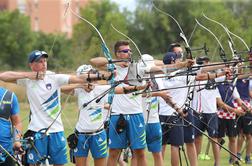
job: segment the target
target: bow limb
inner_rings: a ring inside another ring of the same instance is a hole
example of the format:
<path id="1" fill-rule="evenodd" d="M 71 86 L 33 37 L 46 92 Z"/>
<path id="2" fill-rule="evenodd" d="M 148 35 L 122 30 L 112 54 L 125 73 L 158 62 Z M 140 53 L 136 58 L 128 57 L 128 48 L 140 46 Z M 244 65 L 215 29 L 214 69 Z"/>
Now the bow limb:
<path id="1" fill-rule="evenodd" d="M 185 48 L 187 53 L 187 57 L 185 58 L 189 59 L 192 59 L 192 55 L 190 45 L 189 47 L 189 43 L 184 32 L 181 27 L 177 20 L 170 14 L 166 12 L 162 11 L 162 10 L 155 6 L 154 2 L 152 0 L 152 5 L 154 9 L 155 9 L 161 13 L 165 15 L 170 17 L 177 25 L 180 30 L 180 36 L 183 40 L 185 44 Z"/>
<path id="2" fill-rule="evenodd" d="M 206 19 L 219 25 L 222 27 L 228 36 L 228 43 L 232 53 L 233 59 L 239 59 L 237 56 L 237 51 L 236 51 L 234 42 L 230 34 L 229 33 L 228 28 L 221 23 L 215 20 L 208 17 L 203 13 L 203 15 Z"/>
<path id="3" fill-rule="evenodd" d="M 114 84 L 115 82 L 115 76 L 114 72 L 115 70 L 115 66 L 112 62 L 112 56 L 109 49 L 108 48 L 103 37 L 102 36 L 100 32 L 91 22 L 84 18 L 79 15 L 73 11 L 71 7 L 69 7 L 70 10 L 73 15 L 84 21 L 88 24 L 95 30 L 99 37 L 102 43 L 102 49 L 105 57 L 107 58 L 108 62 L 107 70 L 112 73 L 111 78 L 111 80 L 109 82 L 113 88 L 109 91 L 108 99 L 108 103 L 111 105 L 113 101 L 115 88 L 116 85 Z"/>
<path id="4" fill-rule="evenodd" d="M 141 58 L 141 56 L 142 54 L 139 48 L 135 42 L 128 36 L 122 32 L 118 30 L 115 26 L 114 27 L 112 23 L 111 26 L 114 30 L 120 34 L 125 37 L 132 42 L 135 47 L 136 48 L 139 55 L 140 60 Z"/>
<path id="5" fill-rule="evenodd" d="M 251 51 L 246 42 L 239 36 L 235 34 L 228 29 L 227 30 L 229 33 L 237 38 L 243 43 L 249 53 Z"/>
<path id="6" fill-rule="evenodd" d="M 221 59 L 225 62 L 227 62 L 227 60 L 225 52 L 223 47 L 221 43 L 214 33 L 210 30 L 204 26 L 195 18 L 196 23 L 201 27 L 210 33 L 215 39 L 219 45 L 220 47 L 220 55 Z"/>

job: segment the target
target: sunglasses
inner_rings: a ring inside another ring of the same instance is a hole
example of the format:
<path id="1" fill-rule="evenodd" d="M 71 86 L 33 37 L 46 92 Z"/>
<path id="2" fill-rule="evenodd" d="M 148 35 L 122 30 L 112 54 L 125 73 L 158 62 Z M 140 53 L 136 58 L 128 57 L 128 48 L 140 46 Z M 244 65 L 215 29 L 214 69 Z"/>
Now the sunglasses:
<path id="1" fill-rule="evenodd" d="M 132 53 L 132 50 L 130 49 L 126 49 L 117 51 L 119 53 Z"/>

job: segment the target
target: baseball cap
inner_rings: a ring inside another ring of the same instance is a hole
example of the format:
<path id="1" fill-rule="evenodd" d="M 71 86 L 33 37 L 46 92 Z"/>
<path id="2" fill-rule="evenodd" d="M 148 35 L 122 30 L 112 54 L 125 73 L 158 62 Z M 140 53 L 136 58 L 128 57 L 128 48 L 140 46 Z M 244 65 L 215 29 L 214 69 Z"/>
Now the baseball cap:
<path id="1" fill-rule="evenodd" d="M 48 54 L 44 51 L 35 50 L 33 51 L 29 54 L 28 61 L 29 63 L 36 62 L 42 57 L 48 58 Z"/>
<path id="2" fill-rule="evenodd" d="M 90 71 L 95 69 L 90 65 L 88 65 L 84 64 L 84 65 L 79 66 L 77 70 L 76 69 L 76 74 L 79 75 L 84 73 L 88 73 Z"/>
<path id="3" fill-rule="evenodd" d="M 176 53 L 172 52 L 167 52 L 163 58 L 163 63 L 166 64 L 170 64 L 178 58 L 179 58 Z"/>

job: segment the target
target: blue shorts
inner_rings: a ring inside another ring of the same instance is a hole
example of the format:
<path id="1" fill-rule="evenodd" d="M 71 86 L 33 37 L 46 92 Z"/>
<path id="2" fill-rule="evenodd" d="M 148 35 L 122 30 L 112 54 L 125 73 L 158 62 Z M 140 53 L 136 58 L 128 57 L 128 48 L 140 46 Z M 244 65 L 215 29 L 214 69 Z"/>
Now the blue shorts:
<path id="1" fill-rule="evenodd" d="M 199 115 L 195 115 L 195 120 L 194 118 L 195 126 L 198 127 L 201 131 L 205 132 L 203 131 L 207 130 L 209 136 L 214 138 L 218 138 L 218 117 L 217 113 L 213 113 L 207 114 L 208 113 L 203 113 Z M 196 138 L 197 136 L 201 136 L 203 134 L 200 131 L 196 130 L 195 131 Z"/>
<path id="2" fill-rule="evenodd" d="M 93 135 L 78 134 L 78 142 L 77 146 L 74 150 L 74 154 L 72 154 L 76 157 L 87 157 L 90 149 L 92 156 L 94 159 L 105 158 L 108 156 L 107 149 L 107 140 L 106 131 L 104 130 L 103 129 L 100 133 Z"/>
<path id="3" fill-rule="evenodd" d="M 161 152 L 162 148 L 162 131 L 160 123 L 148 123 L 148 125 L 147 123 L 145 127 L 146 129 L 146 139 L 148 150 L 148 151 L 153 152 Z"/>
<path id="4" fill-rule="evenodd" d="M 138 114 L 131 114 L 123 115 L 126 122 L 126 125 L 124 130 L 120 133 L 117 132 L 116 129 L 117 122 L 119 118 L 119 115 L 111 115 L 110 119 L 109 130 L 109 148 L 114 149 L 124 149 L 128 147 L 129 146 L 132 150 L 137 149 L 144 149 L 146 146 L 146 140 L 145 125 L 143 116 L 142 112 Z"/>
<path id="5" fill-rule="evenodd" d="M 161 115 L 159 116 L 160 120 L 162 129 L 162 145 L 170 144 L 173 146 L 182 146 L 184 143 L 184 138 L 183 123 L 181 118 L 176 116 L 165 116 Z"/>
<path id="6" fill-rule="evenodd" d="M 185 126 L 183 127 L 184 131 L 184 142 L 187 143 L 193 143 L 195 138 L 195 131 L 193 126 L 189 124 L 185 121 L 184 120 L 184 124 Z M 185 118 L 188 122 L 194 124 L 194 119 L 192 110 L 190 110 L 189 109 L 188 114 Z"/>
<path id="7" fill-rule="evenodd" d="M 58 165 L 67 163 L 67 153 L 66 140 L 64 136 L 64 132 L 58 132 L 54 133 L 50 133 L 49 135 L 46 135 L 42 134 L 41 136 L 42 138 L 35 139 L 35 143 L 34 144 L 36 148 L 31 148 L 27 153 L 27 162 L 30 164 L 44 163 L 45 159 L 47 159 L 48 157 L 49 163 L 50 164 L 58 164 Z M 36 133 L 39 134 L 41 133 Z"/>

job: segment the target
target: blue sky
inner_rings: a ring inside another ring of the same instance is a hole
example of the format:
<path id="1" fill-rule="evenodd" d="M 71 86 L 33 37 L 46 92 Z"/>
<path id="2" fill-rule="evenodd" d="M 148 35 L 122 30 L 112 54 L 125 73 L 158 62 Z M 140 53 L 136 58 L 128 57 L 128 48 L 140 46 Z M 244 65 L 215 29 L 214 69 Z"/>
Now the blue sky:
<path id="1" fill-rule="evenodd" d="M 117 3 L 119 6 L 121 10 L 126 7 L 127 9 L 131 11 L 135 10 L 136 2 L 135 1 L 137 0 L 110 0 L 113 2 Z"/>

